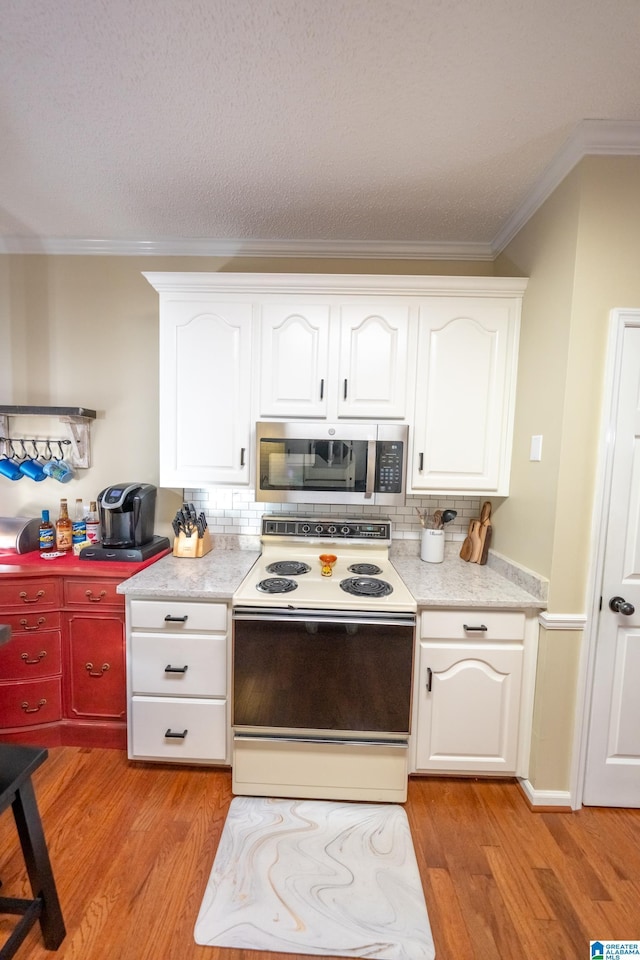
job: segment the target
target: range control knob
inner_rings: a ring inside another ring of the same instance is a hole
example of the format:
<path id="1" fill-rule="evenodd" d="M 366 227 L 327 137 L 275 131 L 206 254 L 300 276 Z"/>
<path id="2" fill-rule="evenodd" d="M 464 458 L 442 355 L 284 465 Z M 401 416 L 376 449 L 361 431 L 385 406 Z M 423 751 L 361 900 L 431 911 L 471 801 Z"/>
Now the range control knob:
<path id="1" fill-rule="evenodd" d="M 328 533 L 334 535 L 337 531 L 337 529 L 335 525 L 330 525 L 327 529 Z"/>
<path id="2" fill-rule="evenodd" d="M 341 527 L 341 533 L 346 536 L 347 535 L 348 535 L 350 531 L 349 527 L 345 525 Z"/>
<path id="3" fill-rule="evenodd" d="M 301 526 L 302 533 L 306 534 L 309 533 L 310 529 L 310 525 L 306 523 Z"/>
<path id="4" fill-rule="evenodd" d="M 317 524 L 315 528 L 315 532 L 319 534 L 320 534 L 323 532 L 323 528 L 324 529 L 322 524 Z"/>

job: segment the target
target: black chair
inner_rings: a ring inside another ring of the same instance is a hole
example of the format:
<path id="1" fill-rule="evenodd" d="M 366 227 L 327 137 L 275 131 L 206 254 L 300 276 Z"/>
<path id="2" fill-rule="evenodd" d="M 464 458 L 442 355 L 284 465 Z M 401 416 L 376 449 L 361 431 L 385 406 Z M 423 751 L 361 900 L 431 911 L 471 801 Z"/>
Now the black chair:
<path id="1" fill-rule="evenodd" d="M 11 805 L 34 899 L 0 897 L 0 914 L 19 914 L 21 918 L 0 950 L 0 960 L 12 958 L 34 924 L 39 920 L 45 947 L 50 950 L 56 950 L 64 939 L 66 932 L 34 790 L 31 778 L 35 770 L 46 760 L 48 753 L 44 748 L 15 745 L 0 744 L 0 814 Z"/>

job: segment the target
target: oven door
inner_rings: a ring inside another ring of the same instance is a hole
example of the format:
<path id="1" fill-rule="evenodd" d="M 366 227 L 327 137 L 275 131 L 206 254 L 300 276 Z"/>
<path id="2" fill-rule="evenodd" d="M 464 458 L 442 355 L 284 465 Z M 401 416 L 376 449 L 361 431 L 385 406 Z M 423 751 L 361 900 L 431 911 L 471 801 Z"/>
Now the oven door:
<path id="1" fill-rule="evenodd" d="M 410 731 L 412 676 L 415 624 L 414 613 L 381 614 L 250 608 L 238 608 L 234 611 L 233 668 L 233 735 L 283 737 L 290 739 L 374 742 L 407 742 Z"/>

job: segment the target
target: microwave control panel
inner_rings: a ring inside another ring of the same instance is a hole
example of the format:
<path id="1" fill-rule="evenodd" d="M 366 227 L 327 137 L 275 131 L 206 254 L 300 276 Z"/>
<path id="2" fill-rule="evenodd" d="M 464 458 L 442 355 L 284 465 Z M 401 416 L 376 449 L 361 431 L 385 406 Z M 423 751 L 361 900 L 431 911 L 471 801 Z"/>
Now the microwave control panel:
<path id="1" fill-rule="evenodd" d="M 399 441 L 377 441 L 376 479 L 375 488 L 376 492 L 387 493 L 402 493 L 403 447 L 403 443 Z"/>

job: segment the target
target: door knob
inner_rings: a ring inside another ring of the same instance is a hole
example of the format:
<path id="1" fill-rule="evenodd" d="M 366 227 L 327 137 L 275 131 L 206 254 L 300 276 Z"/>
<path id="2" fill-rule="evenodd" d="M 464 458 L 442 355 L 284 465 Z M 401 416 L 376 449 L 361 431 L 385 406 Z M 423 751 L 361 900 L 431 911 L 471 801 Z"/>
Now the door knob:
<path id="1" fill-rule="evenodd" d="M 635 608 L 633 604 L 624 600 L 624 598 L 615 595 L 609 602 L 609 608 L 615 613 L 619 613 L 626 616 L 632 616 L 635 612 Z"/>

